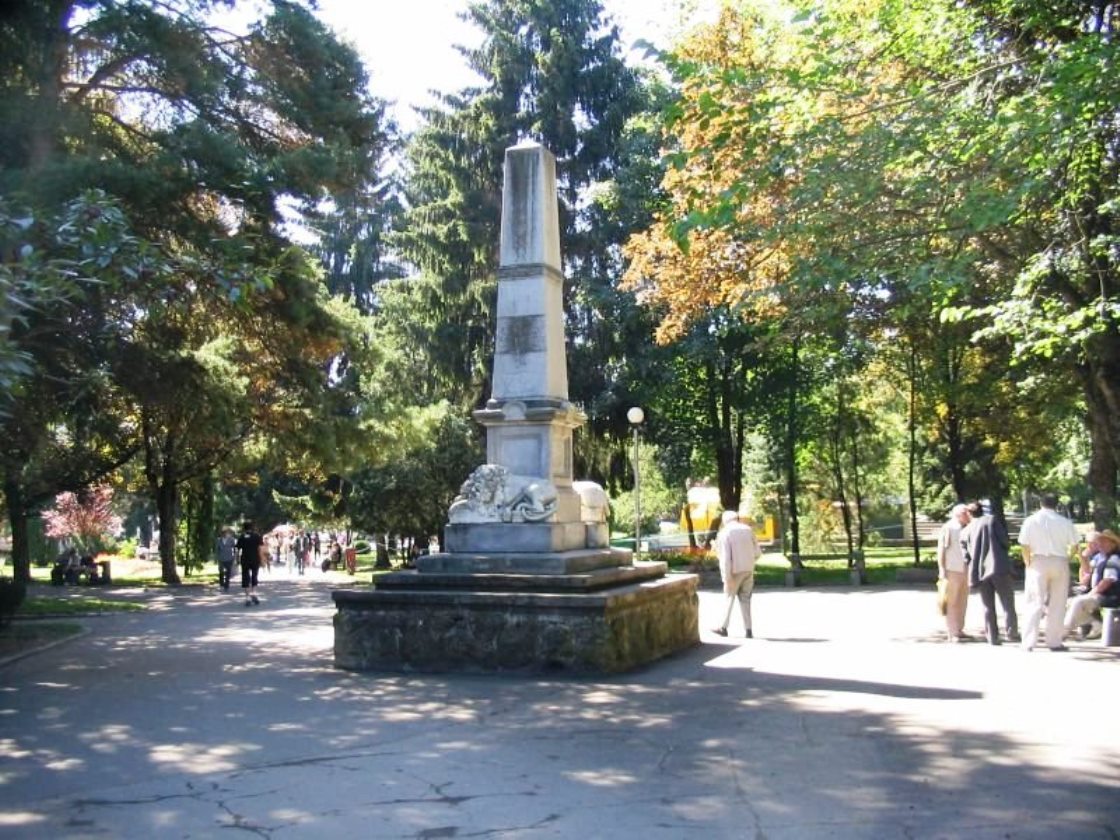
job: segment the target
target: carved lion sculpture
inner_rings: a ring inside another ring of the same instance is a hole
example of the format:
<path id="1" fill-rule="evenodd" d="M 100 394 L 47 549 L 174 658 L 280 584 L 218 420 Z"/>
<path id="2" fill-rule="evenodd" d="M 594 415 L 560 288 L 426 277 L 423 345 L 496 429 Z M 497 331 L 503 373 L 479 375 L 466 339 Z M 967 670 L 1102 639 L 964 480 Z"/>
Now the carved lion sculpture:
<path id="1" fill-rule="evenodd" d="M 607 521 L 610 507 L 609 497 L 601 485 L 591 481 L 574 481 L 572 486 L 581 499 L 581 521 L 593 523 L 603 523 Z"/>
<path id="2" fill-rule="evenodd" d="M 507 468 L 494 464 L 484 464 L 476 469 L 461 486 L 460 493 L 449 509 L 449 520 L 452 524 L 498 522 L 536 522 L 545 520 L 555 512 L 557 495 L 555 487 L 549 482 L 537 478 L 512 474 Z"/>

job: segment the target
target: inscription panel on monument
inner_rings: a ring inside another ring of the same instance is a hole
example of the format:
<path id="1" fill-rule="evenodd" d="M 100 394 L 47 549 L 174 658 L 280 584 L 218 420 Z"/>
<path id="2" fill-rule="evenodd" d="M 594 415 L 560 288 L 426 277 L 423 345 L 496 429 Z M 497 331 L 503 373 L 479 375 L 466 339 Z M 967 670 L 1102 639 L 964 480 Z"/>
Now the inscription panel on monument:
<path id="1" fill-rule="evenodd" d="M 547 433 L 547 427 L 537 430 L 528 429 L 516 431 L 508 429 L 500 430 L 500 462 L 515 474 L 545 477 L 549 476 L 542 463 L 543 435 Z"/>
<path id="2" fill-rule="evenodd" d="M 497 353 L 521 356 L 531 353 L 538 353 L 546 350 L 546 331 L 545 316 L 541 315 L 504 316 L 498 320 L 496 340 Z"/>

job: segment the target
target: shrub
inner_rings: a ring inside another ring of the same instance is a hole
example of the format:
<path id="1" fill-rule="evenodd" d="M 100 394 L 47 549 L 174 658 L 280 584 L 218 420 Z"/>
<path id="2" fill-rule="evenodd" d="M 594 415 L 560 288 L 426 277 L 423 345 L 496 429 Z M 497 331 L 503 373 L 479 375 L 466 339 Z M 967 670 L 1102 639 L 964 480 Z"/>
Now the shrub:
<path id="1" fill-rule="evenodd" d="M 15 612 L 24 601 L 26 594 L 26 585 L 11 578 L 5 577 L 0 577 L 0 627 L 6 626 L 11 620 Z"/>
<path id="2" fill-rule="evenodd" d="M 370 543 L 366 540 L 359 539 L 354 542 L 353 547 L 358 554 L 365 554 L 371 551 Z"/>
<path id="3" fill-rule="evenodd" d="M 131 559 L 136 557 L 137 549 L 137 543 L 135 539 L 127 539 L 119 542 L 116 552 L 117 556 L 122 558 Z"/>
<path id="4" fill-rule="evenodd" d="M 55 507 L 43 511 L 41 515 L 47 537 L 73 541 L 82 553 L 94 553 L 102 548 L 105 539 L 120 529 L 121 519 L 112 510 L 113 489 L 104 485 L 84 489 L 78 493 L 65 492 L 55 497 Z"/>

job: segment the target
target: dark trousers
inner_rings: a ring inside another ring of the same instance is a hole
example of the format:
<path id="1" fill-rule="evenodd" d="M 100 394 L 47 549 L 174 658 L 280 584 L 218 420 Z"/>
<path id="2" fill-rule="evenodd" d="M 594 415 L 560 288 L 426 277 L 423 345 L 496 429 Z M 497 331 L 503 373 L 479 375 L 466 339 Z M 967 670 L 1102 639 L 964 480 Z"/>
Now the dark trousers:
<path id="1" fill-rule="evenodd" d="M 1010 574 L 997 574 L 981 580 L 978 587 L 985 612 L 985 634 L 988 641 L 993 644 L 1000 644 L 1000 637 L 995 604 L 997 595 L 1004 613 L 1006 634 L 1014 641 L 1019 635 L 1014 598 L 1013 582 Z"/>
<path id="2" fill-rule="evenodd" d="M 223 563 L 219 562 L 218 566 L 219 576 L 219 586 L 223 589 L 229 589 L 232 567 L 232 563 Z"/>
<path id="3" fill-rule="evenodd" d="M 242 589 L 249 589 L 251 585 L 254 589 L 258 583 L 258 575 L 260 563 L 247 562 L 243 561 L 241 565 L 242 577 Z"/>

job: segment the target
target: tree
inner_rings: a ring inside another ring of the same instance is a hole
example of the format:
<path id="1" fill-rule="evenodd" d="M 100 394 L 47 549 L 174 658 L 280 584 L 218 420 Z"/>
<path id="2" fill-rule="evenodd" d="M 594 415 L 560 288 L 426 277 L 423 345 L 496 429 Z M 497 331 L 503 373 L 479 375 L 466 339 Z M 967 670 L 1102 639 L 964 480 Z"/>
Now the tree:
<path id="1" fill-rule="evenodd" d="M 727 11 L 717 27 L 699 32 L 683 47 L 674 63 L 683 95 L 670 114 L 682 143 L 671 156 L 678 185 L 660 237 L 677 243 L 678 251 L 646 249 L 661 270 L 661 301 L 680 320 L 729 295 L 755 304 L 773 292 L 797 314 L 793 345 L 830 323 L 828 306 L 809 319 L 801 307 L 824 298 L 835 301 L 834 313 L 871 311 L 882 347 L 901 334 L 916 352 L 911 370 L 930 386 L 920 420 L 938 446 L 953 492 L 989 494 L 997 503 L 1008 491 L 1006 473 L 1023 455 L 1039 465 L 1052 450 L 1020 408 L 1027 393 L 1052 393 L 1044 367 L 1016 373 L 1010 363 L 1029 360 L 1028 348 L 1053 351 L 1059 333 L 1073 355 L 1097 347 L 1103 327 L 1090 323 L 1084 306 L 1065 318 L 1059 310 L 1034 308 L 1039 296 L 1017 305 L 1011 282 L 1030 266 L 1037 246 L 1070 239 L 1045 221 L 1062 216 L 1046 200 L 1054 193 L 1049 161 L 1081 160 L 1095 173 L 1092 142 L 1071 150 L 1075 138 L 1063 129 L 1089 113 L 1099 129 L 1116 124 L 1099 90 L 1112 91 L 1113 82 L 1088 83 L 1113 54 L 1107 11 L 1068 27 L 1074 7 L 1063 4 L 1055 16 L 1031 4 L 976 4 L 1012 29 L 994 27 L 965 8 L 948 3 L 908 4 L 885 0 L 869 4 L 827 3 L 789 22 Z M 739 249 L 739 277 L 726 270 L 713 277 L 683 269 L 697 245 Z M 1013 347 L 1010 338 L 1027 336 L 1023 313 L 1043 315 L 1032 340 Z M 1077 90 L 1059 104 L 1049 99 L 1054 91 L 1076 79 Z M 768 261 L 778 268 L 770 285 L 755 271 Z M 1095 283 L 1082 288 L 1082 300 L 1101 300 Z M 1036 68 L 1046 81 L 1042 87 L 1027 83 Z M 950 323 L 963 315 L 970 321 L 958 332 Z M 1093 218 L 1083 229 L 1101 230 L 1101 220 Z M 1027 114 L 1053 115 L 1041 122 Z M 1033 54 L 1037 67 L 1018 53 Z"/>
<path id="2" fill-rule="evenodd" d="M 86 3 L 25 1 L 0 23 L 4 147 L 0 151 L 0 188 L 30 207 L 55 207 L 88 184 L 99 184 L 114 197 L 145 260 L 123 268 L 109 324 L 118 340 L 111 363 L 100 368 L 131 402 L 130 425 L 143 445 L 146 477 L 159 509 L 164 580 L 175 583 L 175 526 L 179 489 L 250 442 L 284 434 L 294 441 L 316 438 L 292 431 L 322 418 L 330 430 L 362 423 L 352 393 L 332 381 L 331 359 L 363 357 L 364 330 L 354 331 L 343 307 L 328 302 L 306 255 L 286 239 L 291 216 L 311 215 L 333 191 L 342 194 L 366 185 L 388 139 L 379 125 L 383 108 L 366 93 L 366 76 L 353 50 L 339 43 L 306 9 L 286 1 L 263 5 L 267 16 L 239 34 L 223 30 L 210 13 L 225 3 L 186 0 L 154 6 L 94 0 Z"/>
<path id="3" fill-rule="evenodd" d="M 13 286 L 36 290 L 32 296 L 21 299 L 21 307 L 6 337 L 19 362 L 0 394 L 0 467 L 2 471 L 4 504 L 11 528 L 13 564 L 16 580 L 30 581 L 30 538 L 27 518 L 61 491 L 76 492 L 100 482 L 133 456 L 139 445 L 123 394 L 111 376 L 127 324 L 121 304 L 138 280 L 156 268 L 151 253 L 130 233 L 122 210 L 102 194 L 88 193 L 65 204 L 56 214 L 30 211 L 4 217 L 2 275 L 13 279 Z"/>
<path id="4" fill-rule="evenodd" d="M 464 480 L 482 460 L 484 452 L 478 428 L 470 421 L 460 416 L 446 403 L 428 412 L 426 429 L 416 436 L 416 442 L 401 457 L 363 470 L 354 476 L 354 491 L 351 500 L 351 520 L 358 529 L 370 533 L 409 537 L 426 546 L 430 537 L 437 536 L 442 547 L 447 512 Z"/>
<path id="5" fill-rule="evenodd" d="M 53 507 L 42 511 L 45 528 L 45 535 L 53 539 L 71 540 L 84 552 L 97 552 L 105 535 L 114 536 L 121 528 L 121 518 L 113 512 L 113 490 L 108 484 L 88 488 L 78 493 L 67 492 L 57 495 Z"/>
<path id="6" fill-rule="evenodd" d="M 635 77 L 618 56 L 618 31 L 605 19 L 598 0 L 516 0 L 509 2 L 484 1 L 471 3 L 465 16 L 485 32 L 481 47 L 464 51 L 469 66 L 481 77 L 480 85 L 443 96 L 441 106 L 422 112 L 426 122 L 409 145 L 405 195 L 408 208 L 402 230 L 394 240 L 403 257 L 427 276 L 420 303 L 429 308 L 422 318 L 433 326 L 427 343 L 427 368 L 440 378 L 442 393 L 467 408 L 482 404 L 488 393 L 488 366 L 493 355 L 494 304 L 504 151 L 524 138 L 538 140 L 555 154 L 561 199 L 561 232 L 566 268 L 588 264 L 593 259 L 579 210 L 586 190 L 593 182 L 610 177 L 626 120 L 642 106 Z"/>

